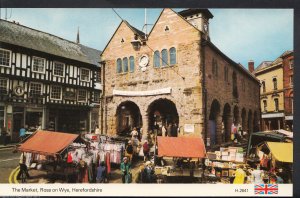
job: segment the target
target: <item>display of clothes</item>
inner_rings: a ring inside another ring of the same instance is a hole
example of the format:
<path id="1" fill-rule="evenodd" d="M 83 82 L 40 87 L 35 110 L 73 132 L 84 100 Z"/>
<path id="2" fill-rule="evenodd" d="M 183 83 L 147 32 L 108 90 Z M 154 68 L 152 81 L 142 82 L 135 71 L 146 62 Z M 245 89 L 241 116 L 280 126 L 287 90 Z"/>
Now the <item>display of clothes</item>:
<path id="1" fill-rule="evenodd" d="M 106 160 L 105 156 L 108 152 L 110 156 L 110 162 L 113 163 L 120 164 L 122 160 L 124 148 L 125 148 L 125 143 L 117 142 L 104 142 L 106 143 L 101 143 L 99 147 L 99 163 L 102 161 L 106 161 Z"/>

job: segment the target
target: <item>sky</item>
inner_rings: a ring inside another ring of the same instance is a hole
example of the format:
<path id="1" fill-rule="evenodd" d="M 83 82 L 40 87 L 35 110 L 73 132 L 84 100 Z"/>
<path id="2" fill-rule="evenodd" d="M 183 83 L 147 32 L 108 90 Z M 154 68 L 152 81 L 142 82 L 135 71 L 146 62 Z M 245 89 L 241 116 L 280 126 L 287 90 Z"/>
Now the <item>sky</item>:
<path id="1" fill-rule="evenodd" d="M 248 61 L 253 59 L 256 68 L 262 61 L 270 61 L 274 60 L 287 50 L 293 50 L 293 9 L 209 9 L 214 16 L 210 21 L 210 39 L 220 50 L 234 61 L 243 65 L 247 68 Z M 23 25 L 58 36 L 71 41 L 76 41 L 77 30 L 79 26 L 80 36 L 80 43 L 99 50 L 103 50 L 121 21 L 111 8 L 57 8 L 53 9 L 49 8 L 1 8 L 1 19 L 7 18 L 10 21 L 16 21 Z M 132 8 L 128 9 L 119 8 L 114 10 L 125 20 L 135 27 L 141 30 L 145 23 L 145 9 Z M 151 30 L 162 9 L 153 9 L 147 8 L 147 33 Z M 173 9 L 179 11 L 183 9 Z"/>

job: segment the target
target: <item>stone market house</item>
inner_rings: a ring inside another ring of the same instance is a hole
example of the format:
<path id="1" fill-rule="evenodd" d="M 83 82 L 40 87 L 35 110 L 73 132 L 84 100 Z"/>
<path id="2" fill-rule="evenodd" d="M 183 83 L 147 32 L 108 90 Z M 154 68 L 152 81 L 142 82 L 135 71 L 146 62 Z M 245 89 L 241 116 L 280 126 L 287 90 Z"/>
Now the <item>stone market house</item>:
<path id="1" fill-rule="evenodd" d="M 209 40 L 209 21 L 213 16 L 208 9 L 188 9 L 178 13 L 170 9 L 163 9 L 160 15 L 148 36 L 132 26 L 126 20 L 122 21 L 101 54 L 102 66 L 102 79 L 104 93 L 100 109 L 100 125 L 104 132 L 110 135 L 120 134 L 125 131 L 129 131 L 134 127 L 142 127 L 143 132 L 153 130 L 155 125 L 166 125 L 170 123 L 176 123 L 179 127 L 178 136 L 188 135 L 202 137 L 208 146 L 230 141 L 231 123 L 241 124 L 244 130 L 251 132 L 259 130 L 260 107 L 259 102 L 259 81 L 246 69 L 233 61 L 224 54 Z"/>
<path id="2" fill-rule="evenodd" d="M 99 51 L 71 41 L 12 22 L 0 20 L 0 93 L 0 128 L 5 127 L 10 133 L 11 138 L 17 142 L 19 135 L 19 129 L 26 125 L 30 128 L 35 128 L 40 125 L 43 129 L 79 133 L 77 132 L 93 130 L 99 119 L 99 103 L 101 91 L 100 78 Z"/>

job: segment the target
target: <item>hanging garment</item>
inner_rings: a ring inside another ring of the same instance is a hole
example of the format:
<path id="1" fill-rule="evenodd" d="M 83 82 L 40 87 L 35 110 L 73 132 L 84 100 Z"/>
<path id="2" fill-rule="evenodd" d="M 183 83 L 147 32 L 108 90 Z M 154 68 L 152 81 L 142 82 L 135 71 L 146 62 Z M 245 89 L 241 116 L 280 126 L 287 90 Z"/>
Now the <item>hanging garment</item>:
<path id="1" fill-rule="evenodd" d="M 73 161 L 72 155 L 69 151 L 67 158 L 67 163 L 72 163 Z"/>
<path id="2" fill-rule="evenodd" d="M 110 153 L 107 153 L 106 156 L 106 161 L 107 173 L 109 174 L 111 171 L 111 166 L 110 157 Z"/>

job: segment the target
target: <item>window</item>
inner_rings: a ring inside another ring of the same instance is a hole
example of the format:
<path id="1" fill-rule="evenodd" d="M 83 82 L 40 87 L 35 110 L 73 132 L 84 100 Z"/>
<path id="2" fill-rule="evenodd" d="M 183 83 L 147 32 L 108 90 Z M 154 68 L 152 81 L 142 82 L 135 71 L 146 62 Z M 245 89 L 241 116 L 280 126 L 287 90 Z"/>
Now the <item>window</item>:
<path id="1" fill-rule="evenodd" d="M 0 94 L 3 95 L 1 94 L 5 95 L 8 94 L 8 79 L 4 78 L 0 78 Z"/>
<path id="2" fill-rule="evenodd" d="M 277 97 L 275 100 L 274 98 L 275 111 L 277 112 L 279 109 L 279 105 Z"/>
<path id="3" fill-rule="evenodd" d="M 289 63 L 290 67 L 291 70 L 294 66 L 294 59 L 290 59 Z"/>
<path id="4" fill-rule="evenodd" d="M 94 102 L 96 103 L 100 103 L 100 92 L 94 92 Z"/>
<path id="5" fill-rule="evenodd" d="M 176 63 L 176 49 L 177 48 L 173 47 L 172 48 L 171 47 L 169 51 L 170 57 L 170 65 L 175 65 Z"/>
<path id="6" fill-rule="evenodd" d="M 134 72 L 135 66 L 135 61 L 133 56 L 131 56 L 129 57 L 130 67 L 130 72 Z"/>
<path id="7" fill-rule="evenodd" d="M 233 96 L 236 98 L 238 98 L 238 94 L 237 83 L 237 76 L 235 72 L 233 72 L 232 78 L 232 82 Z"/>
<path id="8" fill-rule="evenodd" d="M 168 64 L 168 53 L 166 49 L 163 49 L 161 53 L 162 53 L 162 66 L 167 66 Z"/>
<path id="9" fill-rule="evenodd" d="M 31 82 L 30 85 L 30 96 L 38 96 L 42 95 L 42 84 L 40 83 Z"/>
<path id="10" fill-rule="evenodd" d="M 292 113 L 294 112 L 293 105 L 293 98 L 290 99 L 291 103 L 291 107 Z"/>
<path id="11" fill-rule="evenodd" d="M 290 81 L 289 84 L 290 82 L 290 86 L 293 86 L 293 75 L 291 75 L 290 77 Z"/>
<path id="12" fill-rule="evenodd" d="M 32 67 L 32 69 L 34 72 L 45 73 L 45 59 L 37 57 L 33 57 L 32 64 L 33 69 Z"/>
<path id="13" fill-rule="evenodd" d="M 262 81 L 262 92 L 265 93 L 266 91 L 265 81 Z"/>
<path id="14" fill-rule="evenodd" d="M 64 74 L 64 66 L 66 66 L 62 63 L 58 62 L 54 62 L 53 73 L 55 76 L 62 76 L 63 78 Z"/>
<path id="15" fill-rule="evenodd" d="M 263 100 L 263 109 L 265 113 L 267 110 L 267 100 Z"/>
<path id="16" fill-rule="evenodd" d="M 76 100 L 76 90 L 73 88 L 66 88 L 66 90 L 64 92 L 64 99 L 69 100 Z"/>
<path id="17" fill-rule="evenodd" d="M 273 78 L 273 82 L 274 90 L 277 90 L 277 78 Z"/>
<path id="18" fill-rule="evenodd" d="M 153 60 L 154 59 L 153 61 L 154 63 L 154 67 L 160 67 L 160 52 L 159 51 L 155 51 L 154 54 Z"/>
<path id="19" fill-rule="evenodd" d="M 78 91 L 78 99 L 77 97 L 78 102 L 86 102 L 86 98 L 87 94 L 86 90 L 80 89 Z"/>
<path id="20" fill-rule="evenodd" d="M 117 73 L 122 73 L 122 61 L 119 57 L 117 60 Z"/>
<path id="21" fill-rule="evenodd" d="M 53 86 L 51 87 L 50 98 L 56 100 L 61 100 L 62 98 L 62 87 L 60 86 Z"/>
<path id="22" fill-rule="evenodd" d="M 0 66 L 3 66 L 10 67 L 11 51 L 8 50 L 0 49 Z"/>
<path id="23" fill-rule="evenodd" d="M 96 82 L 101 82 L 101 72 L 100 71 L 96 71 Z"/>
<path id="24" fill-rule="evenodd" d="M 245 91 L 245 81 L 246 80 L 242 79 L 242 89 L 244 93 Z"/>
<path id="25" fill-rule="evenodd" d="M 89 69 L 81 68 L 81 71 L 80 80 L 83 81 L 89 82 L 90 80 L 90 70 Z"/>
<path id="26" fill-rule="evenodd" d="M 217 77 L 218 75 L 218 67 L 217 62 L 213 57 L 212 64 L 212 74 Z"/>
<path id="27" fill-rule="evenodd" d="M 128 72 L 128 58 L 126 57 L 124 58 L 123 59 L 123 72 L 126 72 L 124 73 Z"/>
<path id="28" fill-rule="evenodd" d="M 228 67 L 224 67 L 224 79 L 227 83 L 228 81 Z"/>

